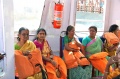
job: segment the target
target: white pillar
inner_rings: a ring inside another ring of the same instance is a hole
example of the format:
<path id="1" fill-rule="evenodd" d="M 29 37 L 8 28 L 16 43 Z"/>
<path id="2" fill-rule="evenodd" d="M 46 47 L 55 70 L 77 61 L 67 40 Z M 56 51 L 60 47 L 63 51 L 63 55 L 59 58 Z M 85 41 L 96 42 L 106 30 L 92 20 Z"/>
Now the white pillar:
<path id="1" fill-rule="evenodd" d="M 71 7 L 70 16 L 70 20 L 69 25 L 75 26 L 76 19 L 76 15 L 77 5 L 77 0 L 71 0 Z"/>
<path id="2" fill-rule="evenodd" d="M 0 42 L 2 41 L 3 47 L 3 49 L 6 54 L 6 56 L 4 60 L 5 60 L 4 64 L 5 70 L 5 75 L 2 77 L 0 77 L 2 79 L 12 79 L 16 78 L 14 76 L 14 65 L 15 67 L 14 62 L 14 22 L 13 17 L 14 19 L 13 12 L 13 0 L 0 0 L 0 34 L 3 34 L 2 38 L 3 37 Z"/>
<path id="3" fill-rule="evenodd" d="M 111 15 L 110 17 L 111 4 L 111 0 L 105 0 L 106 5 L 105 3 L 106 6 L 103 7 L 105 8 L 104 11 L 105 9 L 104 14 L 104 18 L 105 16 L 104 21 L 104 31 L 108 31 L 109 27 L 109 22 Z"/>
<path id="4" fill-rule="evenodd" d="M 65 0 L 64 3 L 63 18 L 62 25 L 63 30 L 66 30 L 67 26 L 69 25 L 70 19 L 71 5 L 72 7 L 71 3 L 71 0 Z"/>

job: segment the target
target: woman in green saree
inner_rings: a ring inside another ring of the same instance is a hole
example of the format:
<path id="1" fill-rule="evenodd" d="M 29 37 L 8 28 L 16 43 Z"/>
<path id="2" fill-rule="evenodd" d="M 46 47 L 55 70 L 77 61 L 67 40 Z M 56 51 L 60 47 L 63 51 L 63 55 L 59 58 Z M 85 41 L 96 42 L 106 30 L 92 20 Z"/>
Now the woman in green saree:
<path id="1" fill-rule="evenodd" d="M 102 50 L 103 43 L 99 36 L 96 36 L 97 31 L 97 27 L 93 26 L 91 26 L 90 28 L 89 26 L 89 31 L 90 35 L 84 38 L 83 37 L 82 43 L 84 51 L 83 51 L 86 57 L 89 58 L 91 55 L 101 52 Z M 93 74 L 91 75 L 97 76 L 102 76 L 102 74 L 100 73 L 98 73 L 97 69 L 95 72 L 95 75 Z"/>
<path id="2" fill-rule="evenodd" d="M 71 68 L 67 71 L 69 71 L 68 74 L 68 78 L 71 79 L 90 79 L 91 77 L 92 70 L 92 66 L 91 65 L 83 67 L 83 66 L 78 65 L 77 67 Z M 81 48 L 81 51 L 83 51 L 81 43 L 78 41 L 76 41 L 78 40 L 74 38 L 75 30 L 73 26 L 68 26 L 66 32 L 66 36 L 64 38 L 64 47 L 65 45 L 64 49 L 66 49 L 66 50 L 75 52 L 79 50 L 74 49 L 69 46 L 69 43 L 75 41 L 77 45 L 77 46 Z"/>

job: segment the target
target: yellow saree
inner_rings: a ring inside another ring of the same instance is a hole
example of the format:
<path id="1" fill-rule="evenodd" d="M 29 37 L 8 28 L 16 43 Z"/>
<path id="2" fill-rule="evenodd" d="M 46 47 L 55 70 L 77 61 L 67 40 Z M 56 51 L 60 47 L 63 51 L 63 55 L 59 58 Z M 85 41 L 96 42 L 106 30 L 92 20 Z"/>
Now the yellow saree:
<path id="1" fill-rule="evenodd" d="M 36 48 L 35 44 L 31 41 L 28 40 L 20 49 L 20 51 L 31 51 L 35 49 Z"/>

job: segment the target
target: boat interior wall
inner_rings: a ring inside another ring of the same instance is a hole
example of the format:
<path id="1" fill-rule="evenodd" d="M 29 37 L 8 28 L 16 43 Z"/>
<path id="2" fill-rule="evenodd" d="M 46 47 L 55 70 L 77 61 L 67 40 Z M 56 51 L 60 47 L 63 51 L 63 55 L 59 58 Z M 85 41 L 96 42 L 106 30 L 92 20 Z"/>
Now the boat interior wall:
<path id="1" fill-rule="evenodd" d="M 61 31 L 65 31 L 68 25 L 73 25 L 73 26 L 75 25 L 76 13 L 76 8 L 77 0 L 60 0 L 60 3 L 62 3 L 64 6 L 63 10 L 62 25 L 60 29 L 57 29 L 53 28 L 52 22 L 53 20 L 54 9 L 55 3 L 57 3 L 59 0 L 45 0 L 44 6 L 41 19 L 40 26 L 41 28 L 45 28 L 47 32 L 47 39 L 49 42 L 51 46 L 52 50 L 58 52 L 60 47 L 60 43 L 59 38 L 60 40 L 60 35 Z M 111 10 L 114 10 L 110 8 L 113 7 L 117 8 L 118 10 L 119 5 L 117 5 L 118 7 L 115 7 L 116 2 L 117 3 L 119 3 L 118 1 L 120 0 L 115 0 L 115 2 L 114 2 L 111 0 L 105 0 L 106 2 L 106 6 L 110 6 L 108 7 L 106 7 L 105 13 L 106 11 L 105 18 L 105 23 L 104 27 L 105 31 L 108 31 L 109 26 L 114 23 L 116 22 L 111 20 L 113 18 L 114 20 L 118 20 L 117 17 L 109 17 L 111 16 L 119 16 L 119 14 L 117 14 L 115 10 L 114 12 Z M 88 35 L 88 32 L 76 32 L 76 33 L 79 37 L 83 37 Z M 36 32 L 35 34 L 35 31 L 31 31 L 30 40 L 32 40 L 35 36 Z M 104 31 L 100 32 L 96 33 L 101 36 L 102 35 Z M 15 36 L 15 42 L 17 41 Z M 116 14 L 114 15 L 111 14 L 114 13 L 112 14 Z M 111 12 L 110 14 L 111 11 L 112 13 Z"/>
<path id="2" fill-rule="evenodd" d="M 109 15 L 109 26 L 112 24 L 117 23 L 120 27 L 120 24 L 118 24 L 118 20 L 120 23 L 120 9 L 119 11 L 120 4 L 120 0 L 111 0 L 110 8 Z"/>
<path id="3" fill-rule="evenodd" d="M 53 28 L 52 21 L 53 21 L 54 13 L 54 7 L 56 2 L 57 4 L 59 0 L 45 0 L 45 4 L 42 15 L 41 19 L 42 17 L 40 25 L 41 28 L 45 28 L 47 32 L 47 36 L 48 42 L 49 42 L 51 47 L 54 52 L 58 52 L 60 47 L 59 40 L 61 31 L 65 30 L 69 24 L 70 15 L 71 1 L 72 0 L 60 0 L 60 4 L 61 2 L 64 6 L 63 10 L 62 25 L 60 29 L 57 29 Z M 34 36 L 30 36 L 30 39 L 33 39 Z M 34 34 L 36 33 L 34 32 L 33 32 Z"/>
<path id="4" fill-rule="evenodd" d="M 61 31 L 66 29 L 66 28 L 69 24 L 70 14 L 71 0 L 67 1 L 69 0 L 60 0 L 60 3 L 64 5 L 63 10 L 62 25 L 60 29 L 57 29 L 53 28 L 52 21 L 53 23 L 54 13 L 54 7 L 56 2 L 57 4 L 59 0 L 45 0 L 45 6 L 43 10 L 43 17 L 42 15 L 41 19 L 42 17 L 40 27 L 45 28 L 47 30 L 48 34 L 56 35 L 60 35 L 60 33 Z"/>
<path id="5" fill-rule="evenodd" d="M 70 16 L 69 25 L 71 25 L 75 26 L 76 19 L 76 15 L 77 5 L 77 1 L 79 0 L 71 0 L 71 7 L 69 8 L 71 8 L 70 12 Z"/>
<path id="6" fill-rule="evenodd" d="M 3 26 L 2 28 L 3 24 L 3 12 L 1 3 L 2 3 L 0 0 L 0 12 L 1 10 L 0 17 L 0 54 L 4 54 L 4 49 L 3 51 L 4 47 L 4 43 L 2 42 L 5 42 L 1 39 L 4 39 L 3 34 Z M 5 58 L 7 57 L 2 58 L 4 59 L 0 59 L 0 77 L 3 76 L 4 76 L 5 71 L 2 72 L 2 70 L 6 67 L 3 67 L 5 60 L 6 62 Z"/>
<path id="7" fill-rule="evenodd" d="M 4 59 L 0 60 L 0 79 L 14 79 L 14 29 L 13 25 L 14 27 L 14 22 L 13 17 L 14 19 L 13 14 L 13 1 L 11 0 L 7 1 L 9 0 L 0 0 L 0 46 L 1 44 L 0 49 L 0 53 L 6 53 L 6 56 L 5 54 Z"/>

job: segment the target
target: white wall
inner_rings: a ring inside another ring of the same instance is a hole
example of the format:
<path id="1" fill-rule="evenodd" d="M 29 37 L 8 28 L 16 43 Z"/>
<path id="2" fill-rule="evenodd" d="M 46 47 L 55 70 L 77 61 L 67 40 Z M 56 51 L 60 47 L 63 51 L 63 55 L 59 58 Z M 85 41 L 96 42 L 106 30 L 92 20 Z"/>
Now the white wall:
<path id="1" fill-rule="evenodd" d="M 0 17 L 0 24 L 3 24 L 1 25 L 0 25 L 0 29 L 3 31 L 0 31 L 1 32 L 2 32 L 1 34 L 3 34 L 3 38 L 1 39 L 0 39 L 1 41 L 2 39 L 2 43 L 0 43 L 1 44 L 5 45 L 4 46 L 2 50 L 4 50 L 4 51 L 6 54 L 6 58 L 4 59 L 5 61 L 4 68 L 5 66 L 5 75 L 2 77 L 0 77 L 2 79 L 12 79 L 16 78 L 14 76 L 14 65 L 15 67 L 14 62 L 14 29 L 13 25 L 14 27 L 13 12 L 13 0 L 0 0 L 0 15 L 3 13 L 2 18 Z M 2 35 L 0 37 L 1 38 Z"/>
<path id="2" fill-rule="evenodd" d="M 3 54 L 4 54 L 4 41 L 3 38 L 4 40 L 3 33 L 3 12 L 2 8 L 3 10 L 2 5 L 2 1 L 0 1 L 0 53 Z M 0 60 L 0 79 L 3 75 L 4 77 L 5 72 L 5 68 L 6 68 L 5 64 L 6 60 L 6 57 L 3 58 L 5 59 Z M 3 73 L 2 71 L 3 69 Z"/>
<path id="3" fill-rule="evenodd" d="M 61 0 L 61 2 L 64 2 L 64 6 L 63 15 L 62 27 L 59 29 L 54 29 L 52 23 L 51 24 L 52 20 L 54 11 L 53 8 L 54 10 L 54 2 L 56 2 L 57 4 L 58 0 L 45 0 L 45 7 L 44 7 L 42 16 L 41 23 L 40 27 L 45 28 L 48 34 L 47 36 L 48 42 L 49 42 L 51 47 L 53 51 L 59 51 L 60 42 L 59 41 L 60 39 L 60 35 L 61 31 L 65 31 L 68 25 L 74 25 L 75 23 L 74 24 L 76 16 L 75 15 L 76 9 L 75 11 L 76 5 L 76 1 L 78 0 Z M 110 25 L 116 23 L 116 20 L 120 20 L 120 14 L 119 16 L 120 12 L 119 8 L 120 6 L 120 0 L 106 0 L 107 4 L 106 13 L 105 22 L 106 20 L 105 27 L 105 31 L 108 31 Z M 30 36 L 30 39 L 33 39 L 33 36 Z M 34 32 L 33 32 L 34 34 L 36 33 Z"/>
<path id="4" fill-rule="evenodd" d="M 111 0 L 110 9 L 109 20 L 109 24 L 108 28 L 111 24 L 115 24 L 117 19 L 118 20 L 120 21 L 120 0 Z"/>
<path id="5" fill-rule="evenodd" d="M 62 25 L 60 29 L 57 29 L 53 28 L 52 21 L 54 14 L 53 16 L 54 12 L 54 6 L 55 2 L 54 4 L 55 1 L 57 4 L 58 0 L 45 0 L 45 6 L 43 12 L 44 10 L 43 14 L 41 22 L 42 22 L 40 26 L 41 27 L 46 29 L 47 33 L 47 38 L 50 45 L 53 51 L 57 52 L 57 50 L 59 54 L 60 42 L 60 35 L 61 31 L 65 31 L 68 25 L 69 25 L 70 15 L 71 1 L 72 0 L 60 0 L 62 4 L 64 1 L 63 16 Z"/>

